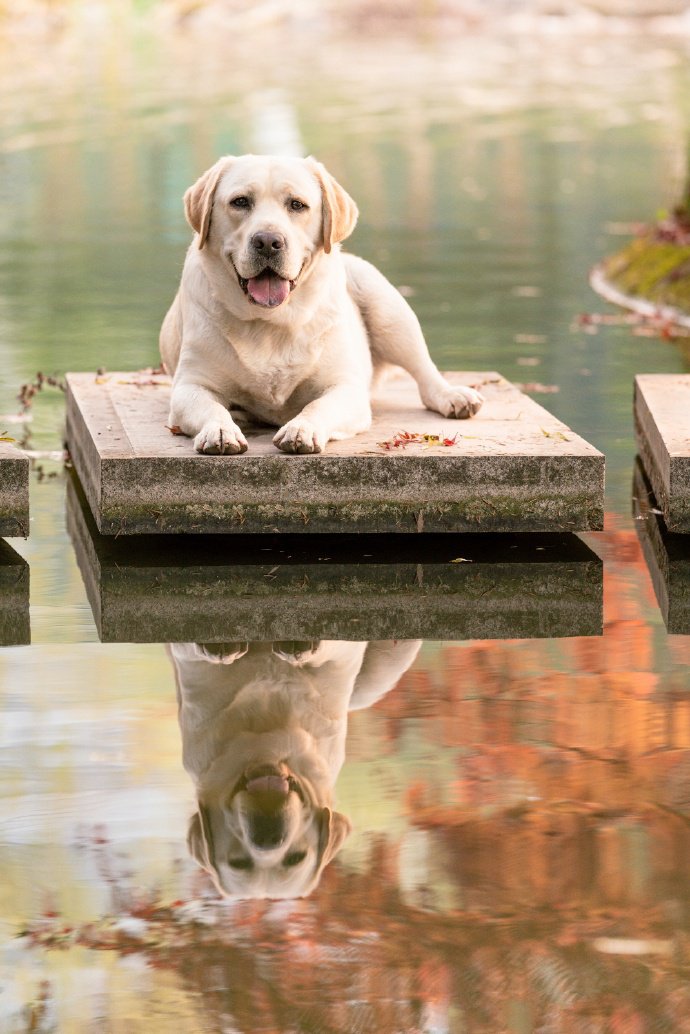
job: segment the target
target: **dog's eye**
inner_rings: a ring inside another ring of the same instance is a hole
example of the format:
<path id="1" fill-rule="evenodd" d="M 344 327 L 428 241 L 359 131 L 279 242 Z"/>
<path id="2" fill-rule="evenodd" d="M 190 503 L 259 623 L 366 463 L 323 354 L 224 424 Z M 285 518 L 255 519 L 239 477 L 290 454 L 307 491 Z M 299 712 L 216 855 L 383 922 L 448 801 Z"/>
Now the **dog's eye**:
<path id="1" fill-rule="evenodd" d="M 249 870 L 253 869 L 253 863 L 251 858 L 239 858 L 229 859 L 228 863 L 230 867 L 236 870 Z"/>
<path id="2" fill-rule="evenodd" d="M 247 209 L 252 206 L 249 197 L 245 196 L 237 196 L 230 201 L 230 205 L 235 208 L 240 209 Z"/>
<path id="3" fill-rule="evenodd" d="M 283 865 L 289 867 L 294 867 L 301 863 L 306 858 L 306 851 L 300 851 L 296 852 L 293 852 L 285 856 L 283 861 Z"/>
<path id="4" fill-rule="evenodd" d="M 291 210 L 297 212 L 307 209 L 308 207 L 305 203 L 295 198 L 289 199 L 288 205 Z"/>

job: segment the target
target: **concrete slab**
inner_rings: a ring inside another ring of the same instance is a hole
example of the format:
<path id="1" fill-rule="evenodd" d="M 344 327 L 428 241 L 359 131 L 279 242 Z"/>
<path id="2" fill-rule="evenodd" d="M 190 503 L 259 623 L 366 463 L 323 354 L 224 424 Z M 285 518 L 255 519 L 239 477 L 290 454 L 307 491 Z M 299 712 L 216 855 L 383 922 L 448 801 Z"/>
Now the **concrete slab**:
<path id="1" fill-rule="evenodd" d="M 674 634 L 690 634 L 690 536 L 669 532 L 642 463 L 637 459 L 633 479 L 633 514 L 638 535 L 649 571 L 659 607 L 668 632 Z"/>
<path id="2" fill-rule="evenodd" d="M 30 571 L 28 563 L 5 541 L 0 538 L 0 646 L 21 645 L 30 643 L 30 619 L 29 614 L 30 592 Z"/>
<path id="3" fill-rule="evenodd" d="M 105 641 L 152 642 L 209 642 L 338 639 L 346 640 L 523 638 L 598 635 L 602 632 L 603 581 L 601 560 L 576 536 L 569 534 L 515 535 L 357 535 L 176 536 L 156 535 L 127 538 L 100 535 L 76 478 L 68 482 L 67 513 L 68 527 L 101 640 Z"/>
<path id="4" fill-rule="evenodd" d="M 422 409 L 414 383 L 405 374 L 391 381 L 376 403 L 373 429 L 348 441 L 330 443 L 323 454 L 311 456 L 282 455 L 272 444 L 273 428 L 246 428 L 250 451 L 240 456 L 204 456 L 194 452 L 192 441 L 168 430 L 169 379 L 148 374 L 114 373 L 107 375 L 67 374 L 67 438 L 72 459 L 102 534 L 116 535 L 151 533 L 344 532 L 516 531 L 597 530 L 603 526 L 604 458 L 600 453 L 496 373 L 451 373 L 448 380 L 479 385 L 488 402 L 472 421 L 452 421 Z M 458 437 L 452 447 L 416 445 L 387 449 L 380 445 L 402 431 Z"/>
<path id="5" fill-rule="evenodd" d="M 690 374 L 641 374 L 635 378 L 634 401 L 635 432 L 640 456 L 665 522 L 668 532 L 690 533 Z"/>
<path id="6" fill-rule="evenodd" d="M 24 455 L 10 442 L 0 442 L 0 536 L 17 537 L 27 537 L 29 533 L 29 459 Z"/>

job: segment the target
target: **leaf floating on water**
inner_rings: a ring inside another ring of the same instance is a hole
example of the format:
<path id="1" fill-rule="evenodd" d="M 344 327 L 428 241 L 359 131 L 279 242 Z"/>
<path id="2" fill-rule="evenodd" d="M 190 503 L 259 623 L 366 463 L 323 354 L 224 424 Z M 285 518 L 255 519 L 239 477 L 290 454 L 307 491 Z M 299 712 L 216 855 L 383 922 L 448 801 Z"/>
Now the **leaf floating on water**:
<path id="1" fill-rule="evenodd" d="M 538 382 L 529 382 L 527 383 L 515 383 L 515 386 L 522 392 L 534 394 L 550 394 L 560 392 L 560 387 L 557 385 L 549 385 Z"/>

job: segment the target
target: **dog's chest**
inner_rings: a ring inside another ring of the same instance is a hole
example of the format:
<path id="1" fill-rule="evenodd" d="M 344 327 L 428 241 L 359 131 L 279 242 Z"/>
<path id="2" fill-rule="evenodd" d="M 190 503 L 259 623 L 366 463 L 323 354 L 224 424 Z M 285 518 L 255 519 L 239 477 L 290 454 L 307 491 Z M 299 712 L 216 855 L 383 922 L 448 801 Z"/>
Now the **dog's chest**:
<path id="1" fill-rule="evenodd" d="M 299 389 L 312 379 L 315 360 L 312 350 L 302 347 L 279 348 L 269 345 L 248 345 L 242 343 L 234 347 L 239 359 L 235 373 L 233 391 L 233 400 L 260 416 L 270 419 L 284 416 L 283 410 L 293 397 L 299 394 Z"/>
<path id="2" fill-rule="evenodd" d="M 294 393 L 304 379 L 304 367 L 297 364 L 285 364 L 267 363 L 256 371 L 254 385 L 250 386 L 254 397 L 273 407 L 282 407 Z"/>

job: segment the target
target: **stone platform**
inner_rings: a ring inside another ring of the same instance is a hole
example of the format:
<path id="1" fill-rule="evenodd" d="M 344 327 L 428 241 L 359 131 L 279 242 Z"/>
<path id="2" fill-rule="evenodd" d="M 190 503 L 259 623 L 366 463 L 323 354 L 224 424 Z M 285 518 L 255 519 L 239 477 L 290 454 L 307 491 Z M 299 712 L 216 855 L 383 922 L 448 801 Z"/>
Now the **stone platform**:
<path id="1" fill-rule="evenodd" d="M 0 538 L 0 646 L 21 645 L 30 643 L 30 617 L 29 613 L 30 591 L 30 571 L 28 563 L 6 542 Z"/>
<path id="2" fill-rule="evenodd" d="M 603 579 L 601 561 L 577 536 L 565 533 L 533 535 L 343 535 L 189 536 L 155 535 L 117 538 L 99 534 L 76 477 L 68 481 L 67 525 L 102 642 L 213 642 L 330 639 L 352 640 L 524 638 L 601 635 Z"/>
<path id="3" fill-rule="evenodd" d="M 244 426 L 250 449 L 241 456 L 207 456 L 196 453 L 191 440 L 168 430 L 169 379 L 148 373 L 112 373 L 107 375 L 67 374 L 67 440 L 72 459 L 101 533 L 118 536 L 157 533 L 295 533 L 484 531 L 488 532 L 601 530 L 603 523 L 604 456 L 496 373 L 449 373 L 448 380 L 478 386 L 488 401 L 473 420 L 455 421 L 424 410 L 412 380 L 403 374 L 389 382 L 376 401 L 373 429 L 345 442 L 331 442 L 320 455 L 285 455 L 272 446 L 273 428 Z M 453 446 L 419 444 L 385 448 L 400 432 L 457 437 Z"/>
<path id="4" fill-rule="evenodd" d="M 690 532 L 690 374 L 643 374 L 635 377 L 634 404 L 635 432 L 640 456 L 668 531 L 685 534 Z"/>
<path id="5" fill-rule="evenodd" d="M 637 532 L 661 613 L 668 632 L 672 634 L 690 634 L 690 536 L 669 532 L 659 508 L 652 487 L 639 457 L 635 465 L 633 480 L 633 515 Z"/>
<path id="6" fill-rule="evenodd" d="M 0 536 L 13 537 L 27 537 L 29 533 L 29 459 L 24 455 L 10 442 L 0 442 Z"/>

